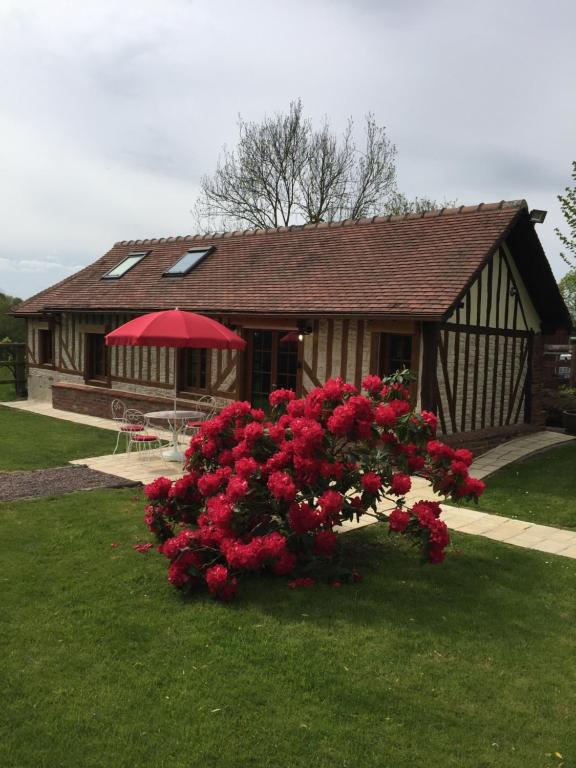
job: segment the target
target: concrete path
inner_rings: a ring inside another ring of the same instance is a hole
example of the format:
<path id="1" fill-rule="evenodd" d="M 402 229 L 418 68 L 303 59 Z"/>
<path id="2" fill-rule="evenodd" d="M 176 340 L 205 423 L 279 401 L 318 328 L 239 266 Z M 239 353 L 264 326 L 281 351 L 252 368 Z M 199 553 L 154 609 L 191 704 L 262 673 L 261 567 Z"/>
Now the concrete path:
<path id="1" fill-rule="evenodd" d="M 482 536 L 505 543 L 576 559 L 576 532 L 485 513 L 472 508 L 453 507 L 442 503 L 442 518 L 452 530 Z M 70 463 L 85 465 L 95 470 L 146 484 L 161 475 L 174 479 L 182 475 L 182 467 L 178 464 L 163 460 L 159 451 L 148 451 L 144 454 L 121 454 L 79 459 Z M 509 464 L 532 454 L 572 441 L 575 437 L 551 430 L 544 430 L 511 440 L 485 453 L 474 461 L 471 474 L 478 478 L 483 478 Z M 117 429 L 110 420 L 56 410 L 48 403 L 29 401 L 16 401 L 2 404 L 9 407 L 75 422 L 113 430 Z M 431 500 L 442 501 L 441 497 L 436 496 L 427 482 L 420 478 L 413 478 L 412 488 L 406 496 L 408 504 L 421 500 Z M 359 523 L 345 523 L 340 530 L 346 531 L 372 524 L 373 520 L 369 518 Z M 381 512 L 391 511 L 395 505 L 390 502 L 381 505 Z"/>

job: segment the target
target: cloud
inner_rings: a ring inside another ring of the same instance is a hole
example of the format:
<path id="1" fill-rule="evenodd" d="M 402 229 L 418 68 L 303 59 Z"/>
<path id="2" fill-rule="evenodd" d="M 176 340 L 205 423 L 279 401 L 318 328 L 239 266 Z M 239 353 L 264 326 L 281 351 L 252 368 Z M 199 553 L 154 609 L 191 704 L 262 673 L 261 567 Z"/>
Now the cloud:
<path id="1" fill-rule="evenodd" d="M 564 270 L 553 228 L 563 225 L 556 196 L 570 180 L 576 106 L 569 97 L 576 77 L 576 60 L 572 53 L 572 31 L 576 22 L 576 6 L 567 0 L 556 1 L 553 13 L 544 13 L 535 0 L 486 1 L 482 6 L 448 0 L 355 0 L 294 0 L 289 6 L 279 0 L 124 0 L 101 0 L 96 4 L 58 0 L 4 0 L 0 5 L 0 70 L 9 74 L 0 81 L 0 209 L 3 215 L 0 257 L 11 262 L 50 260 L 56 266 L 24 273 L 4 268 L 0 276 L 12 293 L 27 295 L 46 286 L 69 269 L 99 257 L 115 240 L 190 232 L 194 224 L 190 213 L 202 174 L 212 172 L 223 143 L 235 144 L 237 115 L 257 121 L 266 113 L 286 109 L 290 100 L 301 96 L 306 110 L 316 121 L 327 115 L 338 130 L 352 114 L 358 123 L 371 110 L 398 146 L 399 185 L 408 193 L 472 203 L 527 196 L 532 206 L 551 210 L 541 235 L 558 274 Z"/>

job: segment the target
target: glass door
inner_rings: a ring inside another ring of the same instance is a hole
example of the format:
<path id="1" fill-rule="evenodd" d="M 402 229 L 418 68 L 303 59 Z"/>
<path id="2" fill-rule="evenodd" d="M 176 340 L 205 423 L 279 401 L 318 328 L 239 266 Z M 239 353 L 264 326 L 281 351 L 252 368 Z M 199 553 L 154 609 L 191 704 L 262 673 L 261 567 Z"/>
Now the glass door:
<path id="1" fill-rule="evenodd" d="M 251 334 L 250 366 L 247 379 L 248 389 L 247 397 L 255 408 L 261 408 L 265 410 L 269 407 L 268 398 L 271 391 L 277 388 L 296 390 L 298 365 L 298 341 L 297 334 L 285 331 L 253 330 Z"/>
<path id="2" fill-rule="evenodd" d="M 268 405 L 268 397 L 272 388 L 273 363 L 274 331 L 258 330 L 252 331 L 252 359 L 250 383 L 250 400 L 253 407 L 266 409 Z"/>

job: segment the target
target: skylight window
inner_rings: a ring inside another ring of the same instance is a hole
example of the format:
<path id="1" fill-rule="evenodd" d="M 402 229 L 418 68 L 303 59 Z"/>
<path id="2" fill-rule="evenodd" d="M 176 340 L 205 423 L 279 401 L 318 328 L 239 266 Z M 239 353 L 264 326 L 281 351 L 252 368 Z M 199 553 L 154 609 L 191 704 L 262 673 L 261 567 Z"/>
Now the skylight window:
<path id="1" fill-rule="evenodd" d="M 189 272 L 215 248 L 211 247 L 210 248 L 198 249 L 191 249 L 172 266 L 168 270 L 164 272 L 164 276 L 172 277 L 176 277 L 185 275 Z"/>
<path id="2" fill-rule="evenodd" d="M 137 253 L 131 253 L 124 259 L 104 275 L 103 278 L 110 279 L 116 279 L 120 278 L 140 262 L 149 252 L 139 252 Z"/>

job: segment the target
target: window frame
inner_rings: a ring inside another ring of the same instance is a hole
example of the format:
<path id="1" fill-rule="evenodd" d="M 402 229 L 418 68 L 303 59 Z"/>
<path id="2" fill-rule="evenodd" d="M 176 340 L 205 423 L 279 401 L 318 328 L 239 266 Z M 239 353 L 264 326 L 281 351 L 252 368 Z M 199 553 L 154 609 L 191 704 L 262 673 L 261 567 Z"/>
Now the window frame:
<path id="1" fill-rule="evenodd" d="M 136 252 L 132 252 L 128 254 L 119 262 L 113 267 L 108 270 L 108 272 L 102 275 L 101 279 L 112 280 L 117 280 L 122 278 L 135 267 L 142 262 L 145 257 L 149 255 L 150 251 L 138 251 Z M 118 275 L 110 274 L 119 268 L 123 264 L 130 259 L 137 256 L 140 258 Z"/>
<path id="2" fill-rule="evenodd" d="M 89 332 L 84 332 L 85 337 L 84 358 L 84 374 L 85 382 L 102 386 L 110 386 L 111 373 L 110 358 L 109 350 L 105 342 L 105 331 L 91 331 Z M 93 338 L 97 336 L 102 337 L 104 348 L 104 354 L 103 358 L 104 366 L 104 372 L 97 376 L 92 368 L 92 361 L 91 346 L 93 343 Z"/>
<path id="3" fill-rule="evenodd" d="M 163 272 L 162 277 L 171 278 L 179 278 L 187 275 L 201 263 L 216 249 L 213 245 L 208 247 L 191 248 L 186 251 L 172 266 Z M 186 269 L 177 272 L 173 271 L 177 266 L 180 263 L 191 253 L 198 253 L 202 254 L 199 258 Z"/>
<path id="4" fill-rule="evenodd" d="M 55 364 L 54 331 L 50 326 L 46 328 L 37 328 L 38 364 L 47 367 L 53 368 Z M 49 338 L 50 350 L 50 355 L 49 359 L 46 359 L 45 354 L 46 338 Z"/>
<path id="5" fill-rule="evenodd" d="M 178 392 L 184 394 L 195 394 L 193 393 L 208 394 L 211 390 L 211 354 L 212 350 L 207 348 L 182 347 L 178 349 L 178 362 L 177 366 L 178 378 Z M 188 385 L 186 379 L 186 357 L 189 352 L 204 353 L 206 357 L 205 364 L 205 387 L 199 386 Z"/>

